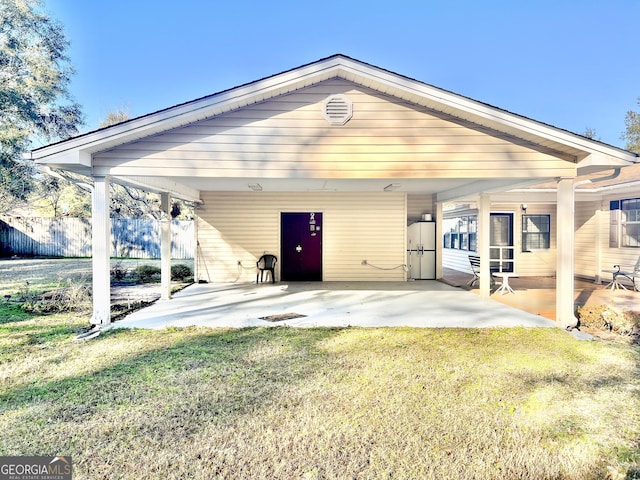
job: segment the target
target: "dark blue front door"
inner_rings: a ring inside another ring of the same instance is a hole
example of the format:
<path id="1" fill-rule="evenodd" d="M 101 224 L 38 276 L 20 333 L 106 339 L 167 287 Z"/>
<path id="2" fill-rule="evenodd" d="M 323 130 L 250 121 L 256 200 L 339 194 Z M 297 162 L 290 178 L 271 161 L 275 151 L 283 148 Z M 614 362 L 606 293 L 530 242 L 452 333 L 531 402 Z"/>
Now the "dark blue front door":
<path id="1" fill-rule="evenodd" d="M 304 213 L 281 213 L 281 277 L 283 281 L 322 281 L 322 213 L 314 212 Z"/>

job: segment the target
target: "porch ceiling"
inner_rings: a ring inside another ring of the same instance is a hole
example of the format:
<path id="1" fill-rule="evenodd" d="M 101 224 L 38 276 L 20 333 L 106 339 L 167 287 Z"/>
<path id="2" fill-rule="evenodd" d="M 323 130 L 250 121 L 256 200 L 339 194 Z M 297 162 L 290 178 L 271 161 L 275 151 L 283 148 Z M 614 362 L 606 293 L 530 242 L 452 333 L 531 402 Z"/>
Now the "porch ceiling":
<path id="1" fill-rule="evenodd" d="M 216 191 L 239 192 L 259 191 L 270 192 L 375 192 L 388 191 L 405 192 L 411 194 L 439 194 L 448 200 L 457 196 L 467 196 L 476 193 L 515 188 L 531 182 L 530 180 L 514 179 L 503 181 L 470 178 L 444 179 L 440 178 L 408 179 L 337 179 L 305 178 L 226 178 L 181 177 L 172 179 L 174 185 L 182 187 L 182 191 L 190 190 L 192 194 L 190 199 L 195 200 L 194 196 L 201 191 Z M 164 190 L 153 185 L 160 185 L 161 178 L 157 177 L 134 177 L 116 177 L 116 181 L 133 184 L 152 190 Z M 180 190 L 176 189 L 176 195 Z"/>

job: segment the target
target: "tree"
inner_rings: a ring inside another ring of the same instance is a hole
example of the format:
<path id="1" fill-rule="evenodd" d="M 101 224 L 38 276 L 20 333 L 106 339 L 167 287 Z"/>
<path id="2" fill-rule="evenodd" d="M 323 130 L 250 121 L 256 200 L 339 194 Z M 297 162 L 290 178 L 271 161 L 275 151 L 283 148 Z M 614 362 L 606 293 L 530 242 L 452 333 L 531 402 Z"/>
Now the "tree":
<path id="1" fill-rule="evenodd" d="M 597 133 L 595 128 L 587 127 L 586 126 L 585 132 L 582 134 L 587 138 L 593 140 L 599 140 Z"/>
<path id="2" fill-rule="evenodd" d="M 108 112 L 108 113 L 105 119 L 99 122 L 99 127 L 104 128 L 110 126 L 129 120 L 130 116 L 127 110 L 123 108 L 119 108 L 118 110 Z"/>
<path id="3" fill-rule="evenodd" d="M 91 217 L 91 188 L 88 179 L 78 174 L 60 171 L 52 171 L 47 175 L 43 175 L 37 185 L 29 196 L 30 209 L 39 216 L 46 217 L 58 217 L 62 216 L 81 217 Z"/>
<path id="4" fill-rule="evenodd" d="M 115 217 L 126 218 L 132 218 L 149 217 L 157 219 L 161 218 L 162 213 L 158 196 L 145 191 L 141 189 L 115 183 L 111 183 L 111 203 L 110 207 L 111 215 Z M 100 121 L 99 128 L 104 128 L 129 120 L 130 116 L 126 108 L 122 107 L 114 111 L 110 111 L 107 115 L 105 119 Z M 188 218 L 188 213 L 183 213 L 186 209 L 184 204 L 181 200 L 173 199 L 170 213 L 172 218 Z"/>
<path id="5" fill-rule="evenodd" d="M 90 178 L 75 173 L 63 171 L 53 171 L 42 180 L 30 195 L 30 204 L 37 209 L 40 215 L 47 216 L 91 216 Z M 140 189 L 111 182 L 110 187 L 111 200 L 110 213 L 112 217 L 121 218 L 135 218 L 150 217 L 156 219 L 160 219 L 162 214 L 158 196 Z M 129 120 L 130 116 L 124 108 L 109 112 L 104 120 L 100 120 L 99 127 L 104 128 Z M 172 218 L 190 218 L 189 211 L 181 200 L 173 199 L 171 214 Z"/>
<path id="6" fill-rule="evenodd" d="M 78 133 L 78 128 L 83 122 L 80 106 L 71 99 L 68 89 L 73 70 L 66 52 L 69 45 L 64 35 L 62 26 L 42 13 L 42 2 L 38 0 L 0 0 L 0 212 L 4 212 L 17 201 L 24 200 L 34 187 L 34 166 L 30 161 L 23 159 L 23 155 L 31 146 L 31 142 L 37 138 L 47 142 L 68 138 Z"/>
<path id="7" fill-rule="evenodd" d="M 633 152 L 640 154 L 640 112 L 630 111 L 627 112 L 625 120 L 626 130 L 622 135 L 622 139 L 626 140 L 626 149 Z M 638 99 L 638 104 L 640 107 L 640 96 Z"/>

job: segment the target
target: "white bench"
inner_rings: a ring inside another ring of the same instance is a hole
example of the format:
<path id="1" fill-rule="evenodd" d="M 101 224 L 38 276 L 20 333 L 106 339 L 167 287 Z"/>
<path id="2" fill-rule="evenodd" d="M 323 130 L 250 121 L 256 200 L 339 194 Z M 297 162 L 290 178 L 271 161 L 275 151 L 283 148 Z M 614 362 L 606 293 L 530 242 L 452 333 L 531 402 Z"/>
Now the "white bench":
<path id="1" fill-rule="evenodd" d="M 612 281 L 606 286 L 612 290 L 621 288 L 622 289 L 627 290 L 626 286 L 620 282 L 619 277 L 623 277 L 629 280 L 632 284 L 635 291 L 638 291 L 638 287 L 636 284 L 636 279 L 640 279 L 640 256 L 633 267 L 623 269 L 621 265 L 614 265 L 615 270 L 602 270 L 605 272 L 612 273 Z"/>

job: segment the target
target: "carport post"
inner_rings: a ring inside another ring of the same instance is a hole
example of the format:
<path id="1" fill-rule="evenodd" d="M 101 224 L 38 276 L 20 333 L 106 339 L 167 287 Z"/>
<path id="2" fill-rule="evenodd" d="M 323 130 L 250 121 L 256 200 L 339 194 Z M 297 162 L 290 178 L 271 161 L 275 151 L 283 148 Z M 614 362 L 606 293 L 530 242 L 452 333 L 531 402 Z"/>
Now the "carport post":
<path id="1" fill-rule="evenodd" d="M 443 244 L 442 240 L 436 241 L 436 279 L 443 279 Z M 436 224 L 436 239 L 443 239 L 443 203 L 439 202 L 441 203 L 436 203 L 436 212 L 435 216 Z"/>
<path id="2" fill-rule="evenodd" d="M 490 221 L 491 199 L 488 194 L 483 194 L 479 196 L 478 207 L 478 253 L 480 257 L 480 298 L 490 298 L 491 289 L 490 254 L 490 243 L 491 239 L 490 232 Z"/>
<path id="3" fill-rule="evenodd" d="M 160 224 L 161 228 L 161 300 L 167 300 L 171 298 L 171 227 L 170 204 L 170 197 L 168 192 L 160 193 L 162 215 Z"/>
<path id="4" fill-rule="evenodd" d="M 578 324 L 574 314 L 574 196 L 573 178 L 562 178 L 558 181 L 557 192 L 557 239 L 556 294 L 556 321 L 559 327 L 565 329 L 572 329 Z"/>
<path id="5" fill-rule="evenodd" d="M 110 201 L 109 182 L 109 176 L 93 176 L 92 209 L 92 277 L 93 299 L 93 314 L 89 323 L 96 325 L 103 325 L 111 323 L 110 312 L 110 276 L 111 226 L 109 212 Z"/>

